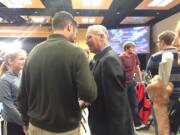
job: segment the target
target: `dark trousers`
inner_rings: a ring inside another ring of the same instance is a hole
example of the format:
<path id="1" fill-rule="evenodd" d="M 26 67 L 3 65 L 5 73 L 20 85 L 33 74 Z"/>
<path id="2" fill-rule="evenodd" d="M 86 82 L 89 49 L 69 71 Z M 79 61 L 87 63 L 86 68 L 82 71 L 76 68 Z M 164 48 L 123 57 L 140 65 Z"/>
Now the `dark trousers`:
<path id="1" fill-rule="evenodd" d="M 138 126 L 142 124 L 140 118 L 138 114 L 138 102 L 136 92 L 136 83 L 134 80 L 132 84 L 128 84 L 127 87 L 128 85 L 127 95 L 128 93 L 128 98 L 131 110 L 134 123 L 135 126 Z"/>
<path id="2" fill-rule="evenodd" d="M 6 133 L 5 129 L 6 131 L 7 129 L 7 135 L 25 135 L 24 131 L 23 133 L 23 128 L 17 124 L 15 123 L 8 122 L 4 122 L 3 129 L 5 130 L 3 131 L 5 135 Z"/>
<path id="3" fill-rule="evenodd" d="M 170 100 L 169 115 L 170 125 L 171 133 L 172 131 L 175 135 L 178 131 L 179 129 L 180 131 L 180 101 L 176 100 Z"/>

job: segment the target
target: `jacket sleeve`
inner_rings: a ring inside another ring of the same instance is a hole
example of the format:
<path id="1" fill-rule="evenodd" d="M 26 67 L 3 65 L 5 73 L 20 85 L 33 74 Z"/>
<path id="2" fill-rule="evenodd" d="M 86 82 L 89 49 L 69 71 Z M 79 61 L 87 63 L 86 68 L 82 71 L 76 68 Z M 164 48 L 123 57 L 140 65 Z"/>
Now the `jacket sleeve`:
<path id="1" fill-rule="evenodd" d="M 157 74 L 158 74 L 158 70 L 159 64 L 158 66 L 156 62 L 154 62 L 154 58 L 151 56 L 148 61 L 146 68 L 146 72 L 149 72 L 150 71 L 153 76 Z"/>
<path id="2" fill-rule="evenodd" d="M 96 99 L 97 95 L 97 89 L 95 81 L 93 76 L 90 70 L 88 60 L 83 51 L 81 49 L 80 52 L 78 56 L 77 55 L 75 62 L 77 63 L 73 63 L 76 65 L 75 72 L 75 79 L 78 92 L 78 94 L 79 98 L 89 103 L 91 103 Z"/>
<path id="3" fill-rule="evenodd" d="M 23 126 L 23 121 L 22 121 L 20 112 L 18 111 L 17 107 L 14 102 L 12 97 L 12 93 L 11 84 L 6 80 L 1 80 L 0 83 L 1 94 L 2 100 L 3 105 L 6 112 L 5 113 L 6 116 L 4 116 L 8 118 L 6 119 L 14 122 L 21 126 Z"/>
<path id="4" fill-rule="evenodd" d="M 104 94 L 104 98 L 106 109 L 108 124 L 108 133 L 111 134 L 115 135 L 120 134 L 132 134 L 133 130 L 132 122 L 129 105 L 128 103 L 127 96 L 126 92 L 127 92 L 125 83 L 124 70 L 122 63 L 117 59 L 113 57 L 109 57 L 105 59 L 101 66 L 102 68 L 101 72 L 102 86 L 103 87 L 102 89 Z"/>
<path id="5" fill-rule="evenodd" d="M 25 124 L 25 126 L 28 126 L 29 120 L 29 118 L 27 114 L 28 110 L 28 85 L 29 87 L 28 82 L 30 81 L 26 80 L 26 70 L 28 69 L 24 68 L 22 75 L 20 90 L 18 96 L 18 108 L 22 116 L 22 119 Z"/>

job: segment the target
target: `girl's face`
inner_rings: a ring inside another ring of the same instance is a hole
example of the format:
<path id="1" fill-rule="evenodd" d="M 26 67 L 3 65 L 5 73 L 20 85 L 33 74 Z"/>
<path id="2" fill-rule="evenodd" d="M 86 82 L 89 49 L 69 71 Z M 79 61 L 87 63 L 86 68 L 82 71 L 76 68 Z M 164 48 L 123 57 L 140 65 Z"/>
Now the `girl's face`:
<path id="1" fill-rule="evenodd" d="M 10 68 L 11 68 L 13 72 L 19 73 L 20 70 L 22 70 L 26 59 L 27 55 L 25 51 L 19 51 L 16 57 L 14 58 L 16 59 L 10 60 L 9 65 L 10 63 Z"/>

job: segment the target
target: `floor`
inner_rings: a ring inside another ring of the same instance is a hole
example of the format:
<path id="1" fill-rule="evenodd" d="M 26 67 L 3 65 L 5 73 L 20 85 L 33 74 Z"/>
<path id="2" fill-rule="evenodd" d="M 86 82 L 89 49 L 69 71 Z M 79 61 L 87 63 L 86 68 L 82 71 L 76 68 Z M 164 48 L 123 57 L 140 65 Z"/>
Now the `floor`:
<path id="1" fill-rule="evenodd" d="M 81 135 L 90 135 L 89 127 L 88 126 L 87 121 L 88 111 L 85 109 L 83 113 L 84 119 L 84 121 L 82 118 L 81 125 L 81 131 L 80 129 Z M 136 132 L 137 135 L 154 135 L 154 128 L 152 127 L 151 126 L 149 130 L 145 130 Z"/>
<path id="2" fill-rule="evenodd" d="M 88 126 L 87 121 L 88 111 L 86 108 L 83 112 L 84 119 L 82 119 L 81 124 L 81 128 L 80 129 L 81 135 L 90 135 L 89 127 Z M 137 135 L 154 135 L 154 129 L 152 126 L 149 130 L 139 131 L 138 130 Z M 1 120 L 1 116 L 0 118 Z M 1 128 L 1 124 L 0 126 Z M 0 134 L 1 135 L 1 131 Z"/>

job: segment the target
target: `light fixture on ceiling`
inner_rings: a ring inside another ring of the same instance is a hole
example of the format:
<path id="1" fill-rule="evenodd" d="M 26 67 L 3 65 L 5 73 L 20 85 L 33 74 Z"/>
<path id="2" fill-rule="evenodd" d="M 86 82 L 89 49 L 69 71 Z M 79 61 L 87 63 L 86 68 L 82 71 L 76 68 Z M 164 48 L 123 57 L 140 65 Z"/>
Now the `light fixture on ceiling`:
<path id="1" fill-rule="evenodd" d="M 45 20 L 45 18 L 43 17 L 32 17 L 31 19 L 33 23 L 43 23 Z"/>
<path id="2" fill-rule="evenodd" d="M 89 23 L 95 23 L 95 18 L 89 18 Z"/>
<path id="3" fill-rule="evenodd" d="M 8 21 L 8 20 L 1 17 L 0 18 L 0 23 L 10 23 L 10 21 Z"/>
<path id="4" fill-rule="evenodd" d="M 16 40 L 11 43 L 7 42 L 0 42 L 0 50 L 1 50 L 5 53 L 10 53 L 15 51 L 21 48 L 22 48 L 22 43 L 20 41 Z"/>
<path id="5" fill-rule="evenodd" d="M 4 4 L 8 7 L 15 7 L 13 8 L 20 7 L 24 7 L 26 5 L 32 5 L 32 0 L 0 0 L 0 2 Z"/>
<path id="6" fill-rule="evenodd" d="M 89 18 L 88 20 L 88 18 L 83 18 L 81 19 L 82 23 L 88 23 Z"/>
<path id="7" fill-rule="evenodd" d="M 175 0 L 153 0 L 152 2 L 148 4 L 148 7 L 164 7 L 174 1 Z"/>
<path id="8" fill-rule="evenodd" d="M 83 4 L 82 2 L 83 6 L 92 7 L 97 7 L 101 5 L 102 1 L 103 0 L 83 0 Z"/>
<path id="9" fill-rule="evenodd" d="M 95 18 L 83 18 L 81 19 L 82 23 L 95 23 Z"/>
<path id="10" fill-rule="evenodd" d="M 4 21 L 3 20 L 2 16 L 1 18 L 0 16 L 0 22 Z"/>

